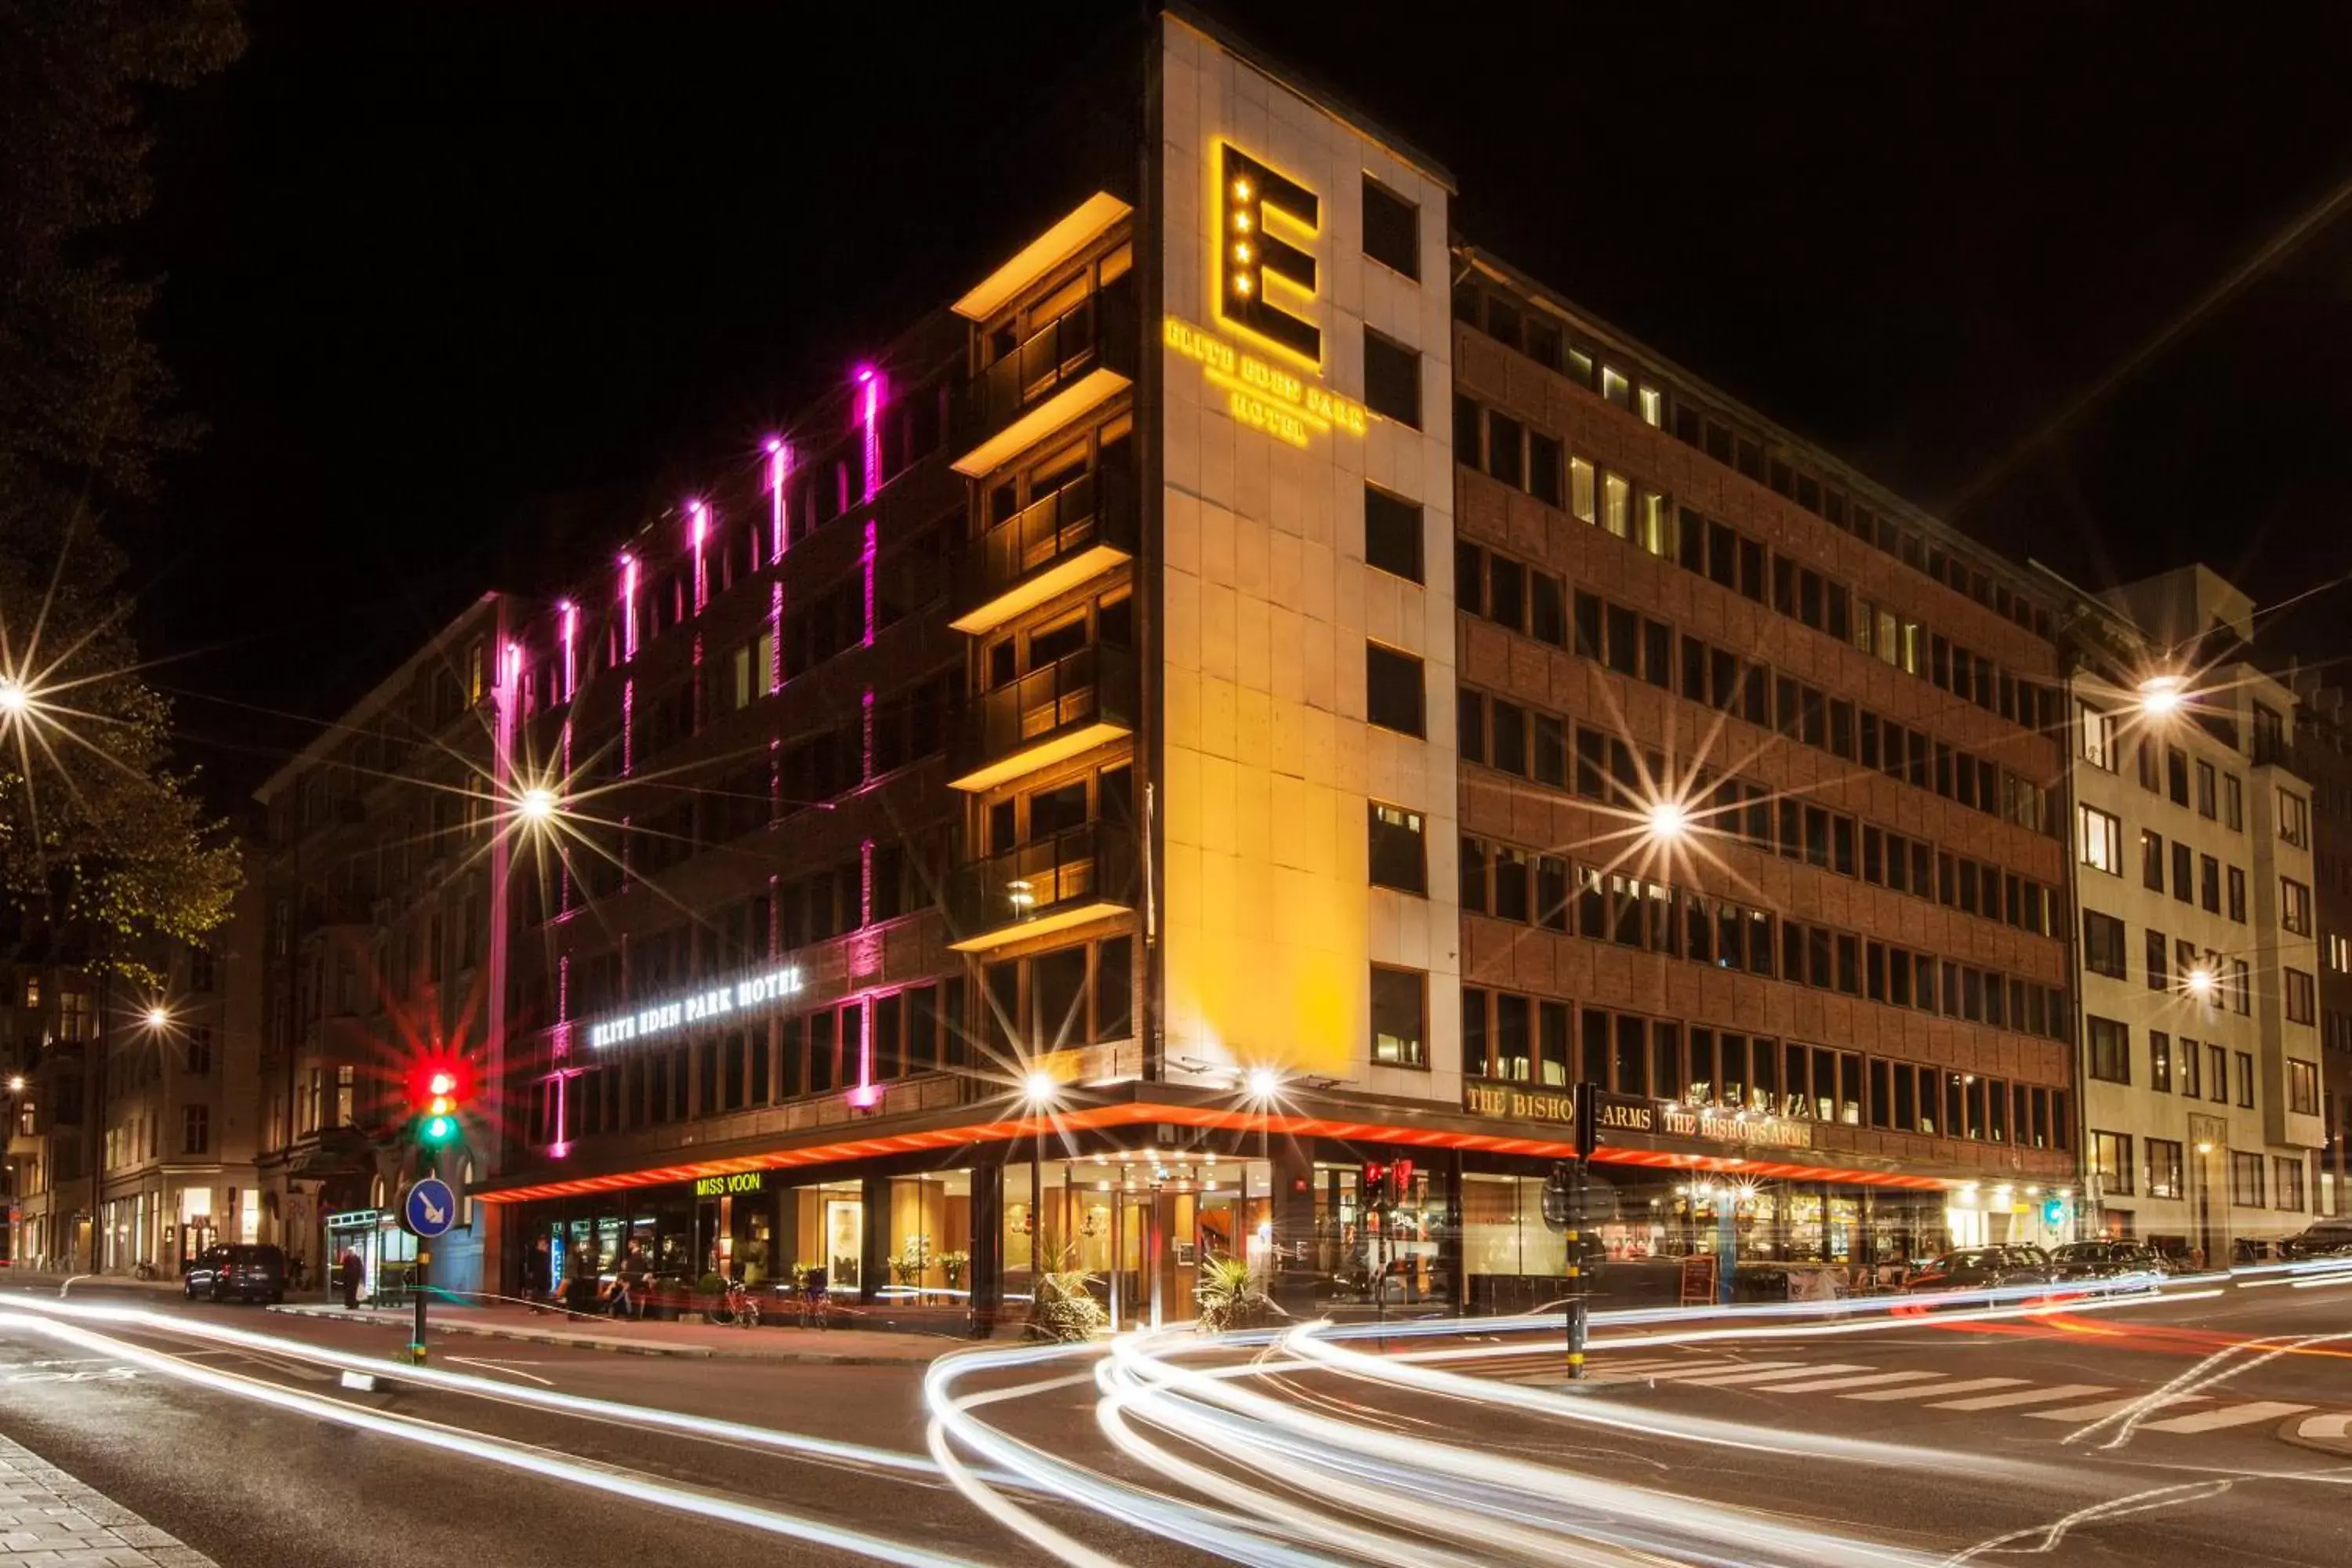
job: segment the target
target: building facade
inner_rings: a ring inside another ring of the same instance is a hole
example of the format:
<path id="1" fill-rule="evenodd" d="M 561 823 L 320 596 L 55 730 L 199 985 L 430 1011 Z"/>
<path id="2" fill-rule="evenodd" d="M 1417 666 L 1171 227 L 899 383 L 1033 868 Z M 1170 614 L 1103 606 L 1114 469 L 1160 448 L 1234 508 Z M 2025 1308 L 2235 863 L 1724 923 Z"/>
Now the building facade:
<path id="1" fill-rule="evenodd" d="M 2209 569 L 2194 566 L 2072 604 L 2066 631 L 2078 660 L 2070 682 L 2076 881 L 2080 915 L 2084 1172 L 2098 1228 L 2222 1264 L 2305 1227 L 2314 1211 L 2324 1135 L 2311 788 L 2289 765 L 2297 715 L 2292 691 L 2249 663 L 2252 604 Z"/>
<path id="2" fill-rule="evenodd" d="M 90 967 L 94 953 L 85 931 L 69 922 L 51 921 L 37 904 L 5 909 L 5 961 L 0 961 L 0 1029 L 5 1029 L 5 1087 L 10 1117 L 6 1166 L 11 1258 L 23 1267 L 87 1271 L 95 1249 L 95 1149 L 91 1148 L 89 1080 L 100 1033 L 100 986 Z"/>
<path id="3" fill-rule="evenodd" d="M 511 1284 L 541 1238 L 565 1271 L 779 1282 L 822 1267 L 838 1293 L 987 1321 L 1044 1267 L 1084 1269 L 1123 1317 L 1185 1313 L 1203 1260 L 1234 1256 L 1336 1310 L 1385 1298 L 1495 1306 L 1550 1295 L 1566 1260 L 1537 1203 L 1580 1085 L 1601 1096 L 1612 1289 L 1672 1298 L 1700 1257 L 1717 1290 L 1804 1289 L 1959 1244 L 2069 1236 L 2078 1198 L 2063 691 L 2050 584 L 2021 573 L 1476 248 L 1452 242 L 1444 169 L 1207 25 L 1173 11 L 1153 23 L 1140 79 L 1055 222 L 755 451 L 658 513 L 562 596 L 509 609 L 488 661 L 514 733 L 488 809 L 513 948 L 509 1026 L 488 1037 L 504 1147 L 476 1191 L 491 1276 Z"/>

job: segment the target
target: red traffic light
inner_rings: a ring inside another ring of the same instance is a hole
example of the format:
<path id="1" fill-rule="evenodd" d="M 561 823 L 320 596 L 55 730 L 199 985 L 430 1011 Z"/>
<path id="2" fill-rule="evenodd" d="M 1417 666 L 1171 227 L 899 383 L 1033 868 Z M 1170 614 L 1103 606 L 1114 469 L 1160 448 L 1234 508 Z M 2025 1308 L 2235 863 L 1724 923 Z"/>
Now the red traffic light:
<path id="1" fill-rule="evenodd" d="M 464 1109 L 476 1094 L 476 1073 L 463 1056 L 451 1052 L 437 1052 L 413 1061 L 404 1076 L 404 1089 L 409 1110 L 415 1114 L 447 1113 Z"/>

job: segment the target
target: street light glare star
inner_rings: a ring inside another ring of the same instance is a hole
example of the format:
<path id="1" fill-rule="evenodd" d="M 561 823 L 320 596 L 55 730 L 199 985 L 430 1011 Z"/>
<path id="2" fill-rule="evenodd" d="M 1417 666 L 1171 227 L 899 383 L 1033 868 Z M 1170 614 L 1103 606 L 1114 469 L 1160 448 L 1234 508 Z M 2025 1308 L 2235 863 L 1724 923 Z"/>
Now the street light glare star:
<path id="1" fill-rule="evenodd" d="M 150 1006 L 145 1015 L 145 1021 L 149 1027 L 160 1030 L 170 1023 L 170 1016 L 167 1010 L 160 1005 Z"/>
<path id="2" fill-rule="evenodd" d="M 1651 805 L 1645 815 L 1647 830 L 1653 838 L 1661 841 L 1673 841 L 1678 839 L 1688 830 L 1690 824 L 1689 815 L 1682 803 L 1672 801 L 1660 801 Z"/>
<path id="3" fill-rule="evenodd" d="M 2143 713 L 2153 718 L 2162 718 L 2176 712 L 2185 701 L 2186 694 L 2181 678 L 2170 674 L 2152 678 L 2143 682 L 2139 689 L 2139 705 Z"/>
<path id="4" fill-rule="evenodd" d="M 0 678 L 0 711 L 11 714 L 22 713 L 27 710 L 32 700 L 30 693 L 23 684 L 12 678 Z"/>
<path id="5" fill-rule="evenodd" d="M 1028 1074 L 1024 1081 L 1024 1095 L 1032 1105 L 1043 1105 L 1051 1101 L 1055 1096 L 1058 1087 L 1057 1081 L 1051 1073 L 1037 1069 Z"/>
<path id="6" fill-rule="evenodd" d="M 542 822 L 552 816 L 556 809 L 557 797 L 552 790 L 543 786 L 533 786 L 523 791 L 518 800 L 518 812 L 525 821 Z"/>
<path id="7" fill-rule="evenodd" d="M 2186 985 L 2192 994 L 2202 999 L 2210 999 L 2216 989 L 2216 980 L 2211 971 L 2202 966 L 2190 969 L 2186 977 Z"/>
<path id="8" fill-rule="evenodd" d="M 1244 1080 L 1247 1094 L 1257 1100 L 1271 1100 L 1278 1094 L 1282 1080 L 1280 1073 L 1272 1068 L 1259 1067 L 1249 1069 Z"/>

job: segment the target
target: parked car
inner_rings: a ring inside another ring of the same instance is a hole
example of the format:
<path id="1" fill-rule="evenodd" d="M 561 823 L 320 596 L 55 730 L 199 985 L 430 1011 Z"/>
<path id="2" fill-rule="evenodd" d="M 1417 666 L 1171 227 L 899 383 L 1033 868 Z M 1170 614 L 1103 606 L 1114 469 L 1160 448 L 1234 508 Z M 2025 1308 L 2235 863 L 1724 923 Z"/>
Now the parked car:
<path id="1" fill-rule="evenodd" d="M 2053 1254 L 2051 1263 L 2053 1279 L 2060 1282 L 2118 1278 L 2135 1274 L 2160 1275 L 2168 1271 L 2163 1260 L 2150 1247 L 2135 1241 L 2099 1239 L 2062 1245 Z"/>
<path id="2" fill-rule="evenodd" d="M 2352 1258 L 2352 1215 L 2320 1219 L 2305 1231 L 2279 1242 L 2280 1250 L 2287 1258 Z"/>
<path id="3" fill-rule="evenodd" d="M 2053 1269 L 2036 1248 L 1995 1246 L 1962 1249 L 1932 1260 L 1913 1271 L 1905 1288 L 1911 1292 L 1988 1289 L 2019 1284 L 2049 1282 Z"/>
<path id="4" fill-rule="evenodd" d="M 184 1279 L 184 1293 L 191 1300 L 203 1296 L 218 1302 L 231 1300 L 257 1300 L 274 1304 L 284 1300 L 288 1273 L 285 1255 L 278 1246 L 258 1244 L 217 1245 L 205 1250 L 189 1266 Z"/>

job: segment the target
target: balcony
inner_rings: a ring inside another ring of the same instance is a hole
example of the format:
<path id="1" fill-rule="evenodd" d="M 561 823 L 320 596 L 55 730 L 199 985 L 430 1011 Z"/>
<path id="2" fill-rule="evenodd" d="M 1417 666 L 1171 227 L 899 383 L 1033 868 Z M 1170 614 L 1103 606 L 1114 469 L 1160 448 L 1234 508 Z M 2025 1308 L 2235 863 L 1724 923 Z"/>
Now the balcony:
<path id="1" fill-rule="evenodd" d="M 970 634 L 984 633 L 1131 558 L 1137 547 L 1138 498 L 1133 473 L 1119 468 L 1087 473 L 993 527 L 966 549 L 956 574 L 954 629 Z"/>
<path id="2" fill-rule="evenodd" d="M 1066 929 L 1132 910 L 1137 884 L 1137 845 L 1130 826 L 1098 821 L 958 869 L 947 891 L 946 910 L 951 931 L 961 933 L 950 945 L 959 952 L 981 952 Z"/>
<path id="3" fill-rule="evenodd" d="M 1016 454 L 1097 406 L 1130 384 L 1135 373 L 1138 334 L 1132 273 L 1049 321 L 982 373 L 966 388 L 957 409 L 956 445 L 962 455 L 950 466 L 969 478 L 985 476 Z"/>
<path id="4" fill-rule="evenodd" d="M 974 699 L 961 714 L 951 763 L 957 773 L 950 787 L 978 793 L 1129 734 L 1134 729 L 1138 684 L 1134 655 L 1123 647 L 1095 644 Z"/>

